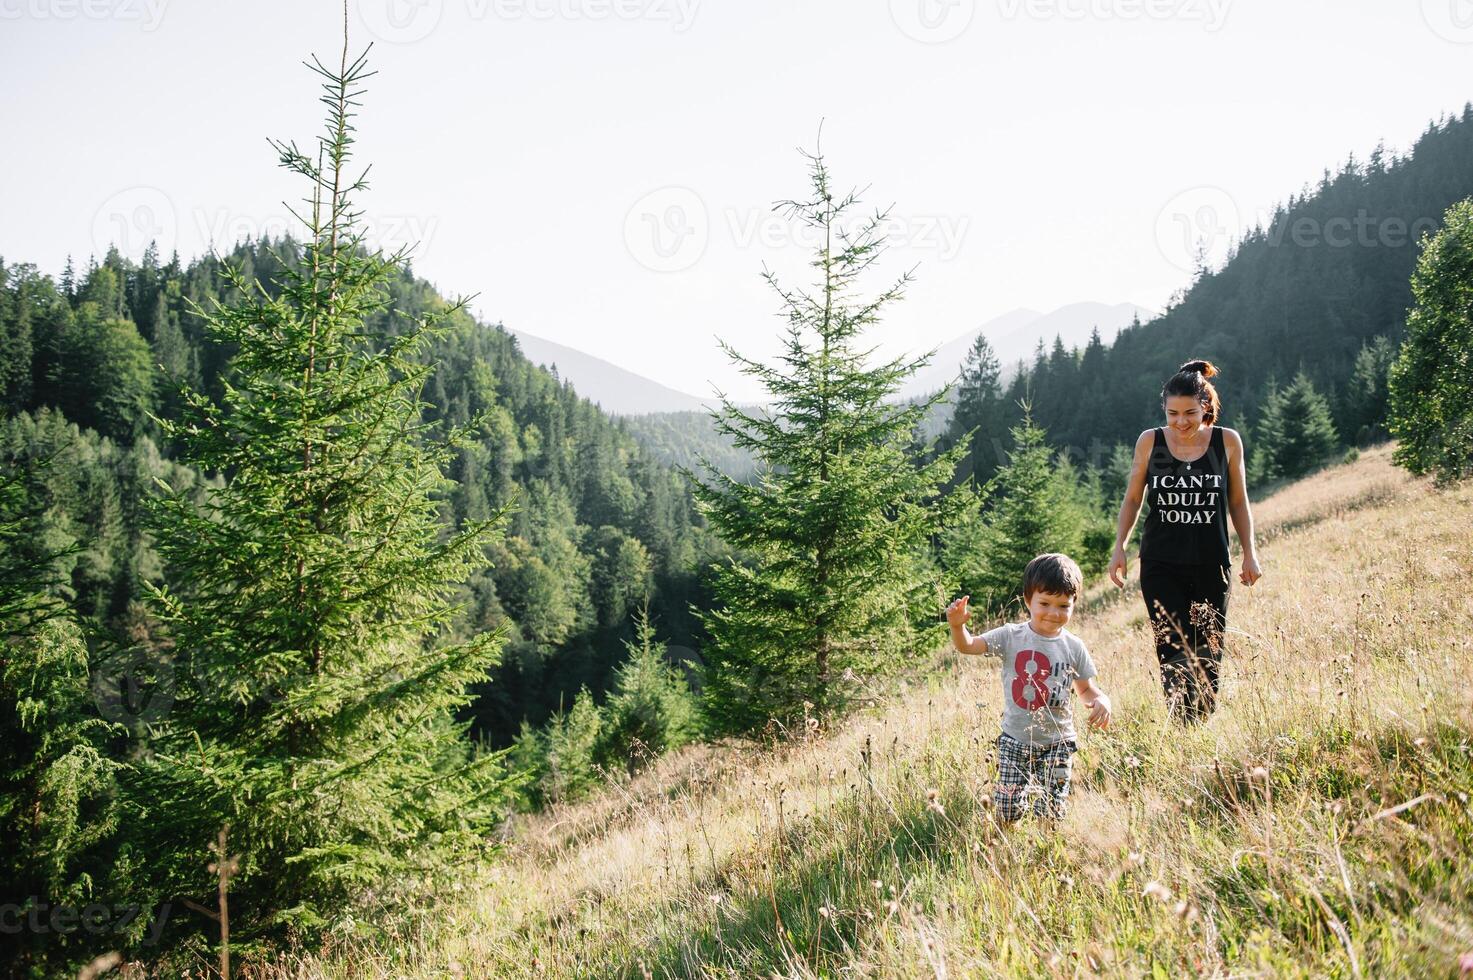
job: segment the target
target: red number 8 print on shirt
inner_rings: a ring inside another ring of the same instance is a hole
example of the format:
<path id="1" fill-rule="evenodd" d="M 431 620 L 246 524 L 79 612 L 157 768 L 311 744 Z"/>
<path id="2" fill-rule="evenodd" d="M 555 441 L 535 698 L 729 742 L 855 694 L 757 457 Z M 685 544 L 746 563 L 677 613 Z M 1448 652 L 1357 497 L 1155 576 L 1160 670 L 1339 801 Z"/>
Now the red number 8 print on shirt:
<path id="1" fill-rule="evenodd" d="M 1046 654 L 1035 650 L 1022 650 L 1017 655 L 1014 666 L 1016 675 L 1012 681 L 1011 692 L 1014 703 L 1025 710 L 1033 711 L 1043 707 L 1047 702 L 1049 694 L 1046 682 L 1051 674 L 1050 661 Z"/>

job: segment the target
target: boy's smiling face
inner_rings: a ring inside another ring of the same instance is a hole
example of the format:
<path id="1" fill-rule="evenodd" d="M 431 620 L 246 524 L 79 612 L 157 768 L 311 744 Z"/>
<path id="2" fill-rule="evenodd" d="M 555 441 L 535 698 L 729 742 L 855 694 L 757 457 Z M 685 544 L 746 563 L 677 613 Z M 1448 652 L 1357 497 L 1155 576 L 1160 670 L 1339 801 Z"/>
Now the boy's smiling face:
<path id="1" fill-rule="evenodd" d="M 1033 592 L 1025 601 L 1031 617 L 1030 627 L 1037 633 L 1043 636 L 1054 636 L 1067 625 L 1071 618 L 1075 600 L 1072 596 L 1038 590 Z"/>

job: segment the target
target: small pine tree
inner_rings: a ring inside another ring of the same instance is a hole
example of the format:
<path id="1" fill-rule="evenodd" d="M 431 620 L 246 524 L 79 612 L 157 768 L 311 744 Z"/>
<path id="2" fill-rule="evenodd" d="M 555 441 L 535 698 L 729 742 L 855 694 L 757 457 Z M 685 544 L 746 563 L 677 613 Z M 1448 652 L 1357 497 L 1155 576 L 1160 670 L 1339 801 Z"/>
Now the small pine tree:
<path id="1" fill-rule="evenodd" d="M 455 611 L 449 600 L 458 584 L 479 568 L 503 514 L 448 533 L 437 505 L 451 487 L 443 472 L 476 423 L 441 435 L 423 421 L 423 387 L 431 368 L 417 359 L 450 310 L 441 310 L 387 338 L 365 331 L 404 255 L 365 250 L 361 215 L 349 198 L 367 185 L 347 174 L 365 57 L 349 61 L 346 36 L 340 66 L 310 65 L 322 77 L 328 124 L 313 153 L 275 142 L 283 166 L 310 182 L 305 242 L 280 245 L 279 295 L 226 265 L 234 303 L 198 311 L 216 340 L 235 352 L 221 404 L 190 389 L 181 419 L 161 423 L 197 467 L 228 477 L 201 506 L 165 485 L 150 521 L 175 586 L 151 589 L 152 604 L 177 646 L 178 701 L 157 732 L 157 753 L 143 763 L 138 794 L 157 801 L 148 822 L 161 894 L 206 895 L 205 849 L 224 823 L 244 860 L 232 884 L 232 929 L 244 939 L 290 923 L 309 936 L 349 912 L 368 888 L 483 854 L 487 833 L 502 816 L 512 791 L 498 753 L 474 756 L 455 714 L 498 656 L 502 631 L 444 643 Z"/>
<path id="2" fill-rule="evenodd" d="M 763 276 L 780 298 L 789 327 L 782 359 L 791 372 L 749 360 L 722 343 L 744 372 L 758 377 L 772 397 L 769 411 L 747 414 L 726 400 L 713 416 L 719 429 L 759 460 L 762 469 L 752 483 L 735 482 L 702 457 L 712 482 L 690 475 L 699 508 L 743 558 L 710 568 L 715 609 L 694 611 L 712 638 L 704 650 L 702 706 L 713 729 L 740 731 L 802 719 L 805 700 L 821 715 L 837 712 L 863 678 L 896 668 L 942 639 L 938 613 L 951 589 L 930 570 L 923 555 L 940 523 L 939 488 L 952 477 L 966 447 L 956 446 L 919 465 L 909 455 L 912 433 L 950 386 L 924 401 L 898 406 L 885 402 L 932 355 L 870 367 L 857 339 L 886 305 L 900 297 L 909 273 L 876 298 L 856 297 L 860 277 L 883 251 L 884 212 L 848 229 L 843 222 L 857 195 L 835 196 L 822 153 L 804 154 L 810 161 L 811 198 L 778 205 L 816 235 L 813 289 L 786 289 L 770 271 Z"/>
<path id="3" fill-rule="evenodd" d="M 1445 213 L 1443 229 L 1424 243 L 1411 284 L 1415 305 L 1408 317 L 1407 334 L 1389 378 L 1390 428 L 1399 443 L 1392 458 L 1413 474 L 1435 473 L 1440 482 L 1446 483 L 1473 475 L 1473 359 L 1468 352 L 1473 351 L 1473 198 L 1455 204 Z"/>
<path id="4" fill-rule="evenodd" d="M 1388 403 L 1388 378 L 1391 365 L 1396 360 L 1396 349 L 1386 336 L 1376 336 L 1358 352 L 1344 395 L 1338 431 L 1353 439 L 1353 444 L 1359 447 L 1388 437 L 1387 421 Z"/>
<path id="5" fill-rule="evenodd" d="M 45 903 L 84 903 L 98 883 L 83 858 L 118 827 L 115 776 L 121 764 L 107 757 L 102 749 L 119 728 L 98 717 L 90 696 L 87 651 L 80 628 L 66 617 L 55 617 L 30 627 L 24 635 L 7 634 L 7 656 L 0 660 L 0 823 L 6 838 L 20 846 L 5 849 L 0 864 L 6 881 L 21 889 L 21 899 L 39 898 Z"/>
<path id="6" fill-rule="evenodd" d="M 1104 475 L 1101 469 L 1085 464 L 1074 480 L 1074 509 L 1080 514 L 1081 528 L 1080 551 L 1072 556 L 1076 559 L 1086 577 L 1103 574 L 1111 557 L 1116 530 L 1114 521 L 1106 509 L 1103 487 Z"/>
<path id="7" fill-rule="evenodd" d="M 630 658 L 618 667 L 614 689 L 605 706 L 606 721 L 599 755 L 610 764 L 622 764 L 631 775 L 645 763 L 692 740 L 697 734 L 696 710 L 694 699 L 683 674 L 665 660 L 666 644 L 655 639 L 654 627 L 649 618 L 649 601 L 647 595 L 644 604 L 635 617 L 636 642 L 624 642 Z"/>
<path id="8" fill-rule="evenodd" d="M 985 588 L 979 576 L 985 564 L 985 546 L 987 531 L 985 516 L 986 488 L 981 488 L 970 478 L 951 491 L 952 510 L 939 535 L 942 565 L 956 586 L 956 592 L 978 597 L 979 605 Z"/>
<path id="9" fill-rule="evenodd" d="M 1260 475 L 1264 479 L 1296 479 L 1323 465 L 1336 453 L 1338 441 L 1328 403 L 1305 374 L 1300 371 L 1286 388 L 1272 391 L 1266 401 L 1258 428 L 1259 451 L 1265 455 Z"/>
<path id="10" fill-rule="evenodd" d="M 598 752 L 604 729 L 604 715 L 585 686 L 580 688 L 569 711 L 554 716 L 547 729 L 547 783 L 546 796 L 552 801 L 561 803 L 572 802 L 584 796 L 600 781 L 601 773 L 598 762 Z"/>
<path id="11" fill-rule="evenodd" d="M 980 594 L 973 594 L 978 605 L 1001 611 L 1020 594 L 1022 572 L 1029 561 L 1042 552 L 1060 552 L 1074 556 L 1081 552 L 1088 515 L 1082 504 L 1073 467 L 1057 457 L 1046 442 L 1046 431 L 1033 422 L 1031 413 L 1025 404 L 1023 421 L 1011 430 L 1014 447 L 1004 465 L 990 483 L 986 492 L 996 502 L 987 515 L 981 567 L 977 574 L 981 585 Z"/>
<path id="12" fill-rule="evenodd" d="M 519 800 L 519 808 L 525 810 L 539 809 L 545 801 L 544 793 L 549 773 L 547 740 L 545 734 L 534 727 L 524 718 L 521 722 L 518 734 L 507 758 L 509 768 L 514 772 L 521 774 L 525 781 L 523 791 Z"/>
<path id="13" fill-rule="evenodd" d="M 1277 400 L 1278 388 L 1276 379 L 1270 377 L 1260 398 L 1256 422 L 1249 422 L 1241 412 L 1233 419 L 1228 420 L 1228 425 L 1238 431 L 1244 444 L 1246 481 L 1250 488 L 1260 487 L 1272 479 L 1273 448 L 1278 437 L 1278 411 Z"/>
<path id="14" fill-rule="evenodd" d="M 1112 446 L 1109 457 L 1100 471 L 1100 488 L 1103 499 L 1107 505 L 1116 505 L 1123 497 L 1128 486 L 1129 477 L 1133 468 L 1133 449 L 1129 445 L 1118 443 Z"/>
<path id="15" fill-rule="evenodd" d="M 1257 423 L 1253 430 L 1252 446 L 1247 463 L 1248 483 L 1257 485 L 1277 479 L 1279 450 L 1283 440 L 1283 392 L 1271 383 L 1265 394 Z M 1247 435 L 1240 430 L 1240 434 L 1247 440 Z"/>

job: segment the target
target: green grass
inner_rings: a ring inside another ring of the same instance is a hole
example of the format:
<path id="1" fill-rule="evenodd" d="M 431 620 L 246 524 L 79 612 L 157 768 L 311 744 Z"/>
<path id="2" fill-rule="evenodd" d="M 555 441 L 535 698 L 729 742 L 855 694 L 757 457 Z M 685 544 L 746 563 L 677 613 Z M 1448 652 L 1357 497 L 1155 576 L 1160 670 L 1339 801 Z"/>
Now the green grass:
<path id="1" fill-rule="evenodd" d="M 1082 736 L 1070 813 L 1061 823 L 998 827 L 990 811 L 998 706 L 995 664 L 938 653 L 929 675 L 829 731 L 772 749 L 736 744 L 691 747 L 588 801 L 524 820 L 503 863 L 471 872 L 459 893 L 426 895 L 406 884 L 393 932 L 344 937 L 325 948 L 249 965 L 261 977 L 454 976 L 656 977 L 1265 976 L 1457 977 L 1458 956 L 1473 949 L 1473 613 L 1466 591 L 1473 574 L 1473 487 L 1440 491 L 1396 473 L 1381 446 L 1254 505 L 1264 532 L 1265 578 L 1251 591 L 1235 585 L 1221 708 L 1208 724 L 1186 731 L 1166 719 L 1138 596 L 1085 604 L 1075 630 L 1089 642 L 1118 716 L 1112 731 Z"/>

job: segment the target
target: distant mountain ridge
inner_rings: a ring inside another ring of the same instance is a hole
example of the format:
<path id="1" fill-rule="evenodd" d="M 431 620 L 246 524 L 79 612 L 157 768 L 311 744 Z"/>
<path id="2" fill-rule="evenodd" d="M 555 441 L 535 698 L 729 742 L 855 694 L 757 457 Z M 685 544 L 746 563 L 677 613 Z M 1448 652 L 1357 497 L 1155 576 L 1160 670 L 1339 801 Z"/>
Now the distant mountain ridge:
<path id="1" fill-rule="evenodd" d="M 955 380 L 978 334 L 986 335 L 1001 365 L 1004 383 L 1012 377 L 1018 361 L 1031 362 L 1038 342 L 1042 340 L 1047 348 L 1058 335 L 1066 349 L 1085 346 L 1094 328 L 1099 327 L 1103 343 L 1110 344 L 1118 333 L 1138 318 L 1144 323 L 1158 315 L 1155 311 L 1132 303 L 1106 304 L 1095 302 L 1078 302 L 1061 307 L 1045 314 L 1023 307 L 996 317 L 940 346 L 931 361 L 908 380 L 899 393 L 906 400 L 930 393 Z"/>
<path id="2" fill-rule="evenodd" d="M 578 349 L 517 330 L 508 329 L 529 361 L 551 369 L 555 364 L 558 377 L 570 382 L 579 394 L 611 415 L 639 415 L 660 412 L 701 411 L 720 402 L 713 396 L 704 399 L 667 386 Z"/>
<path id="3" fill-rule="evenodd" d="M 1023 307 L 1003 314 L 940 346 L 931 361 L 907 381 L 897 398 L 906 401 L 935 391 L 956 378 L 978 333 L 987 335 L 1001 363 L 1005 380 L 1011 376 L 1018 360 L 1031 361 L 1038 340 L 1049 346 L 1057 335 L 1067 348 L 1082 347 L 1096 326 L 1106 344 L 1134 319 L 1149 320 L 1158 314 L 1133 303 L 1107 304 L 1081 301 L 1044 313 Z M 518 330 L 508 329 L 529 361 L 549 369 L 555 368 L 559 378 L 570 383 L 579 394 L 611 415 L 630 416 L 686 412 L 708 412 L 721 406 L 715 394 L 703 397 L 675 389 L 587 352 Z"/>
<path id="4" fill-rule="evenodd" d="M 531 345 L 523 348 L 530 360 L 546 357 L 544 367 L 556 362 L 558 375 L 570 381 L 581 396 L 597 402 L 601 396 L 586 389 L 582 376 L 608 400 L 600 403 L 606 412 L 623 415 L 620 424 L 656 457 L 670 464 L 695 469 L 697 456 L 702 455 L 729 477 L 745 480 L 756 468 L 750 452 L 734 448 L 708 417 L 710 409 L 720 407 L 715 399 L 705 403 L 574 349 L 530 337 Z M 1010 311 L 941 346 L 929 363 L 912 376 L 892 400 L 898 403 L 920 402 L 957 377 L 978 333 L 985 334 L 997 352 L 1002 370 L 1002 383 L 1006 385 L 1017 371 L 1018 360 L 1031 363 L 1039 340 L 1048 348 L 1058 336 L 1068 350 L 1084 346 L 1097 326 L 1106 344 L 1138 318 L 1144 322 L 1157 314 L 1139 305 L 1083 302 L 1064 306 L 1046 314 L 1023 308 Z M 926 439 L 945 431 L 953 410 L 949 400 L 935 404 L 919 427 Z M 621 410 L 617 406 L 671 399 L 666 393 L 696 402 L 697 409 Z M 632 377 L 643 388 L 641 401 L 625 398 L 622 390 Z M 761 406 L 738 405 L 751 412 Z M 521 341 L 526 335 L 511 331 Z"/>

